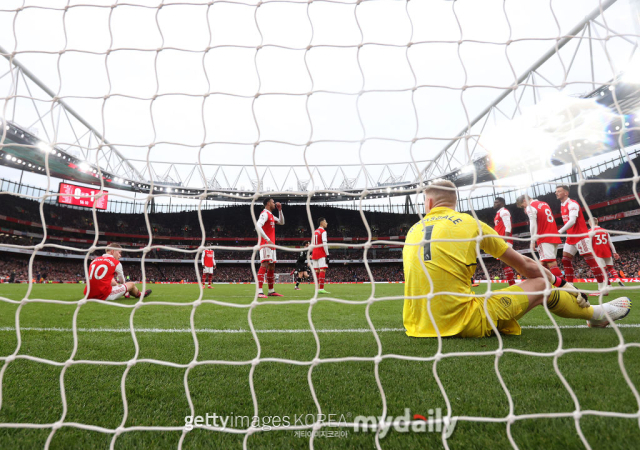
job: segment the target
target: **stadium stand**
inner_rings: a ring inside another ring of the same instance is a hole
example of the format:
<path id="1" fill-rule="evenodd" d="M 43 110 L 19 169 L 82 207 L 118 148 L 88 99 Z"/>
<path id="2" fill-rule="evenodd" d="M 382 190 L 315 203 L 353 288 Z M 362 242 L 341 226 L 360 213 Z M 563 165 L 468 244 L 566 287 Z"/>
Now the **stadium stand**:
<path id="1" fill-rule="evenodd" d="M 82 260 L 84 251 L 92 245 L 95 231 L 92 211 L 44 203 L 43 212 L 48 229 L 47 244 L 61 244 L 78 248 L 78 253 L 47 246 L 39 253 L 34 265 L 34 275 L 39 280 L 66 282 L 80 282 L 83 278 Z M 638 276 L 640 268 L 640 240 L 623 234 L 640 232 L 632 182 L 622 183 L 588 183 L 579 192 L 577 186 L 572 186 L 570 196 L 581 203 L 583 198 L 604 227 L 611 231 L 614 240 L 630 239 L 620 251 L 621 259 L 616 266 L 629 276 Z M 248 205 L 202 210 L 207 245 L 244 246 L 243 250 L 217 250 L 215 259 L 221 263 L 214 275 L 215 282 L 253 282 L 253 277 L 248 262 L 256 237 Z M 13 272 L 15 281 L 27 281 L 27 257 L 15 253 L 31 251 L 6 246 L 31 247 L 41 242 L 43 236 L 39 202 L 8 195 L 3 198 L 3 212 L 0 216 L 0 279 L 9 280 Z M 116 240 L 130 250 L 124 259 L 126 273 L 136 280 L 141 279 L 138 249 L 148 244 L 148 230 L 142 214 L 125 214 L 96 211 L 100 236 L 98 245 L 105 245 Z M 196 210 L 177 213 L 149 213 L 154 239 L 153 244 L 191 250 L 199 246 L 202 238 Z M 144 257 L 148 280 L 160 282 L 195 282 L 194 254 L 155 248 Z M 312 217 L 325 216 L 330 224 L 329 243 L 359 243 L 367 240 L 367 232 L 358 210 L 315 205 L 311 207 Z M 415 214 L 397 214 L 385 212 L 364 211 L 373 238 L 402 242 L 407 231 L 417 218 Z M 402 281 L 401 245 L 373 245 L 366 254 L 375 280 L 383 281 Z M 341 270 L 329 271 L 328 278 L 331 282 L 360 282 L 369 280 L 363 261 L 365 251 L 361 248 L 342 248 L 332 250 L 332 265 L 341 264 Z M 276 229 L 278 242 L 296 249 L 309 239 L 310 229 L 305 206 L 286 205 L 287 226 Z M 522 210 L 508 203 L 513 219 L 515 237 L 529 238 L 527 218 Z M 553 192 L 554 185 L 545 183 L 534 187 L 534 191 L 552 191 L 536 197 L 550 205 L 560 226 L 559 204 Z M 631 177 L 633 173 L 629 163 L 623 163 L 603 171 L 593 178 L 612 179 Z M 292 271 L 295 256 L 280 253 L 279 272 Z M 488 257 L 485 261 L 491 279 L 502 277 L 498 261 Z M 491 225 L 495 212 L 491 207 L 475 211 L 480 219 Z M 529 240 L 515 241 L 515 248 L 526 253 L 530 251 Z M 578 276 L 589 278 L 591 274 L 588 268 L 577 265 L 576 270 Z M 475 275 L 480 281 L 486 277 L 479 269 Z M 640 167 L 640 156 L 631 161 Z M 68 258 L 62 264 L 59 257 Z M 255 206 L 256 216 L 261 208 Z"/>

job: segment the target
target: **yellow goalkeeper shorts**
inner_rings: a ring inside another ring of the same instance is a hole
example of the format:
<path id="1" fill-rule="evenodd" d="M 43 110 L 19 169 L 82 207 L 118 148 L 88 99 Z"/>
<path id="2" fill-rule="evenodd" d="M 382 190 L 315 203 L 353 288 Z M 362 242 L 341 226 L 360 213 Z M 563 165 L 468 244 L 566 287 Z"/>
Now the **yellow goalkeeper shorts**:
<path id="1" fill-rule="evenodd" d="M 517 284 L 504 289 L 496 291 L 493 295 L 487 299 L 487 309 L 494 324 L 501 334 L 516 335 L 521 335 L 521 328 L 517 321 L 527 310 L 529 304 L 527 295 L 524 292 Z M 458 334 L 459 337 L 483 337 L 492 335 L 493 331 L 484 309 L 484 297 L 477 297 L 473 300 L 475 304 L 473 310 L 469 316 L 467 323 L 463 331 Z"/>

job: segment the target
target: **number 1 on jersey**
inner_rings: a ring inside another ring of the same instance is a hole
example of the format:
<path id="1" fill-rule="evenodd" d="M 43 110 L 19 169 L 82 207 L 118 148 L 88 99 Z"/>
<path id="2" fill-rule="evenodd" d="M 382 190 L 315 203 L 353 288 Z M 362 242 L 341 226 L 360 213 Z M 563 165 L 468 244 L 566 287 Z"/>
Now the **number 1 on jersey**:
<path id="1" fill-rule="evenodd" d="M 424 245 L 423 261 L 430 261 L 431 259 L 431 242 L 430 242 L 434 226 L 435 225 L 430 225 L 424 228 L 424 239 L 428 241 Z"/>

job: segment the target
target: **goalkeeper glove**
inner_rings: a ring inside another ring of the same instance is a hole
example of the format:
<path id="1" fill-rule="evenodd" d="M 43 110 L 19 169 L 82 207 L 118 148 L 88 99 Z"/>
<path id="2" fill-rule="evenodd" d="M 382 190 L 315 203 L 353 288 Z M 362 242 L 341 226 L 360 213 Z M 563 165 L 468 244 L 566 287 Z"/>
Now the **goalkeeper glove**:
<path id="1" fill-rule="evenodd" d="M 556 277 L 556 281 L 552 284 L 557 287 L 568 292 L 576 298 L 578 305 L 582 308 L 586 308 L 590 306 L 590 304 L 585 294 L 578 289 L 572 284 L 563 279 Z"/>

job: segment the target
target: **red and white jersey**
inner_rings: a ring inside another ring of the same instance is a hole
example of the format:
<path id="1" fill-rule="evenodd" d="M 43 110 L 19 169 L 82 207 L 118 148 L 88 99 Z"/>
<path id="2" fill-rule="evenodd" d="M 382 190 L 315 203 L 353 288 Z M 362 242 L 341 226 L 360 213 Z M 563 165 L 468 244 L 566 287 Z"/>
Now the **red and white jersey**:
<path id="1" fill-rule="evenodd" d="M 124 283 L 123 265 L 110 254 L 106 254 L 93 260 L 89 267 L 89 285 L 85 286 L 84 293 L 86 295 L 88 287 L 90 289 L 88 298 L 106 300 L 111 293 L 112 289 L 111 281 L 114 279 L 114 274 L 118 283 Z"/>
<path id="2" fill-rule="evenodd" d="M 577 202 L 571 199 L 567 199 L 564 203 L 561 204 L 561 212 L 563 221 L 565 225 L 560 231 L 562 233 L 566 232 L 567 236 L 566 244 L 573 245 L 588 237 L 586 234 L 588 231 L 585 220 L 583 216 L 581 207 Z M 571 221 L 573 221 L 573 225 L 566 229 L 566 225 Z M 586 235 L 573 237 L 572 235 L 582 234 Z"/>
<path id="3" fill-rule="evenodd" d="M 494 219 L 494 227 L 497 233 L 501 236 L 506 236 L 507 231 L 511 235 L 512 230 L 511 219 L 511 215 L 508 209 L 503 207 L 498 210 Z M 511 240 L 505 241 L 512 244 L 514 242 Z"/>
<path id="4" fill-rule="evenodd" d="M 327 257 L 328 255 L 327 233 L 323 227 L 319 227 L 319 228 L 315 230 L 313 240 L 313 245 L 321 245 L 313 249 L 312 254 L 312 260 L 318 260 Z"/>
<path id="5" fill-rule="evenodd" d="M 545 202 L 533 199 L 525 210 L 529 218 L 531 233 L 540 235 L 545 234 L 552 234 L 555 236 L 547 236 L 538 238 L 536 246 L 543 243 L 560 244 L 561 240 L 559 236 L 557 227 L 553 213 L 549 205 Z"/>
<path id="6" fill-rule="evenodd" d="M 615 253 L 615 248 L 611 242 L 610 237 L 607 231 L 600 227 L 596 227 L 592 230 L 596 232 L 592 238 L 592 247 L 595 255 L 600 258 L 612 258 L 612 252 Z"/>
<path id="7" fill-rule="evenodd" d="M 260 237 L 259 245 L 265 245 L 269 243 L 265 238 L 269 239 L 271 243 L 275 243 L 275 223 L 282 225 L 284 224 L 284 216 L 281 210 L 280 212 L 280 216 L 277 218 L 269 211 L 265 208 L 260 215 L 257 222 L 257 226 Z"/>
<path id="8" fill-rule="evenodd" d="M 213 250 L 204 250 L 202 254 L 202 265 L 205 267 L 214 267 L 215 265 L 214 252 Z"/>

